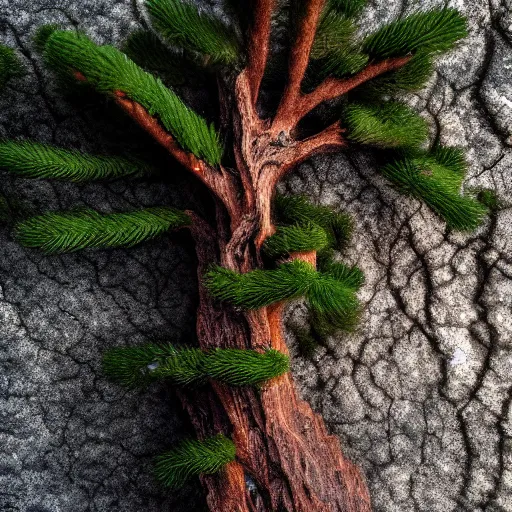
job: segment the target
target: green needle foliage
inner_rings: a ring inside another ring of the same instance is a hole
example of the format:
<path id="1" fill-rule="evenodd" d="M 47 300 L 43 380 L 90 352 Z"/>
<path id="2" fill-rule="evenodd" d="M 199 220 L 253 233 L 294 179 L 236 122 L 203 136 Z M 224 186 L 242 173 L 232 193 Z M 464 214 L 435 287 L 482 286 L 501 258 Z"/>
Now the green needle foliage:
<path id="1" fill-rule="evenodd" d="M 387 165 L 383 168 L 383 173 L 402 193 L 411 195 L 422 200 L 433 210 L 444 219 L 449 227 L 459 230 L 471 230 L 477 227 L 487 212 L 487 208 L 473 197 L 466 196 L 459 194 L 464 177 L 465 165 L 461 151 L 455 148 L 438 148 L 430 153 L 421 153 L 403 158 Z"/>
<path id="2" fill-rule="evenodd" d="M 226 65 L 233 65 L 240 61 L 241 55 L 241 49 L 235 33 L 211 12 L 199 12 L 197 6 L 184 0 L 146 0 L 146 5 L 150 15 L 153 25 L 170 44 L 198 53 L 207 57 L 210 62 Z"/>
<path id="3" fill-rule="evenodd" d="M 311 58 L 316 59 L 323 57 L 345 45 L 352 40 L 356 32 L 356 28 L 352 21 L 343 15 L 329 9 L 324 10 L 317 29 L 313 46 L 311 52 Z"/>
<path id="4" fill-rule="evenodd" d="M 356 28 L 351 19 L 346 16 L 342 9 L 338 9 L 328 3 L 322 14 L 316 34 L 311 54 L 312 61 L 308 70 L 308 82 L 316 83 L 330 75 L 341 77 L 355 73 L 362 69 L 368 62 L 368 56 L 362 53 L 359 45 L 355 43 Z"/>
<path id="5" fill-rule="evenodd" d="M 486 189 L 475 190 L 477 194 L 476 196 L 478 201 L 483 205 L 491 212 L 496 212 L 505 206 L 505 204 L 502 199 L 498 197 L 498 196 L 494 190 Z"/>
<path id="6" fill-rule="evenodd" d="M 349 308 L 345 314 L 341 315 L 328 311 L 313 307 L 309 307 L 311 326 L 310 332 L 303 332 L 299 339 L 302 351 L 311 353 L 312 349 L 317 345 L 319 340 L 333 334 L 337 331 L 342 330 L 349 332 L 353 331 L 358 322 L 360 314 L 360 307 Z M 327 254 L 325 258 L 319 258 L 318 266 L 323 273 L 330 276 L 339 281 L 348 289 L 352 290 L 354 293 L 358 291 L 364 283 L 365 278 L 363 273 L 358 267 L 354 266 L 350 267 L 340 262 L 335 262 Z"/>
<path id="7" fill-rule="evenodd" d="M 394 71 L 382 75 L 368 82 L 361 87 L 357 89 L 356 94 L 366 99 L 375 101 L 376 98 L 380 98 L 383 95 L 391 95 L 401 91 L 408 92 L 412 92 L 421 89 L 432 75 L 433 71 L 433 56 L 427 52 L 418 51 L 405 66 Z"/>
<path id="8" fill-rule="evenodd" d="M 354 287 L 351 281 L 347 284 L 340 276 L 334 276 L 328 273 L 323 273 L 317 272 L 316 278 L 312 280 L 311 285 L 306 296 L 310 308 L 318 314 L 328 318 L 330 323 L 342 326 L 353 323 L 359 312 L 359 303 L 354 292 Z"/>
<path id="9" fill-rule="evenodd" d="M 236 453 L 236 449 L 234 443 L 223 435 L 218 435 L 201 441 L 197 440 L 186 440 L 179 444 L 175 449 L 156 458 L 155 465 L 155 472 L 156 476 L 161 483 L 167 487 L 174 488 L 180 488 L 189 478 L 203 474 L 213 474 L 218 472 L 227 464 L 235 459 Z"/>
<path id="10" fill-rule="evenodd" d="M 124 177 L 139 177 L 149 173 L 151 169 L 148 165 L 134 159 L 86 155 L 74 150 L 67 150 L 49 145 L 26 141 L 0 141 L 0 167 L 27 178 L 47 178 L 80 182 L 113 179 Z"/>
<path id="11" fill-rule="evenodd" d="M 329 246 L 329 237 L 325 230 L 317 224 L 309 223 L 304 225 L 278 226 L 276 233 L 267 239 L 264 244 L 263 249 L 266 254 L 271 257 L 278 257 L 292 252 L 315 251 L 321 250 Z"/>
<path id="12" fill-rule="evenodd" d="M 161 80 L 144 71 L 117 49 L 109 45 L 98 46 L 83 34 L 75 32 L 58 30 L 45 35 L 46 41 L 44 55 L 47 64 L 61 74 L 73 76 L 76 71 L 84 75 L 88 83 L 92 84 L 99 92 L 110 94 L 116 91 L 121 91 L 148 110 L 150 114 L 158 117 L 164 126 L 176 139 L 182 147 L 212 165 L 219 164 L 223 151 L 219 137 L 213 125 L 208 125 L 205 120 L 194 112 L 172 91 L 165 87 Z"/>
<path id="13" fill-rule="evenodd" d="M 409 107 L 403 104 L 392 102 L 368 105 L 355 103 L 347 106 L 345 120 L 347 125 L 350 139 L 360 143 L 372 145 L 383 148 L 414 148 L 418 147 L 427 140 L 428 130 L 426 121 Z"/>
<path id="14" fill-rule="evenodd" d="M 356 46 L 348 44 L 337 49 L 331 52 L 326 56 L 322 58 L 312 62 L 308 70 L 308 79 L 316 83 L 324 79 L 328 76 L 332 76 L 341 78 L 348 75 L 352 75 L 363 69 L 368 62 L 368 56 L 360 52 L 360 49 Z"/>
<path id="15" fill-rule="evenodd" d="M 13 49 L 10 48 L 4 45 L 0 44 L 0 90 L 2 90 L 10 79 L 19 76 L 23 74 L 23 68 Z"/>
<path id="16" fill-rule="evenodd" d="M 300 297 L 306 294 L 316 273 L 312 266 L 298 260 L 288 263 L 284 263 L 275 270 L 256 270 L 242 274 L 233 271 L 222 267 L 215 267 L 206 274 L 205 284 L 214 297 L 245 309 L 257 309 L 281 301 Z"/>
<path id="17" fill-rule="evenodd" d="M 323 339 L 340 331 L 349 332 L 353 332 L 356 328 L 360 318 L 361 311 L 359 307 L 351 310 L 345 315 L 334 314 L 331 312 L 322 312 L 310 307 L 309 309 L 311 326 L 315 333 L 317 338 Z"/>
<path id="18" fill-rule="evenodd" d="M 309 324 L 308 328 L 302 328 L 294 330 L 299 347 L 302 354 L 307 357 L 312 356 L 316 348 L 319 344 L 323 344 L 325 338 L 340 330 L 350 332 L 354 330 L 358 322 L 360 314 L 360 307 L 349 307 L 343 315 L 337 314 L 329 310 L 315 308 L 309 305 Z M 327 255 L 318 259 L 318 266 L 323 273 L 330 276 L 343 283 L 346 288 L 351 290 L 355 293 L 360 289 L 364 282 L 364 274 L 358 267 L 354 266 L 350 267 L 340 262 L 335 262 Z"/>
<path id="19" fill-rule="evenodd" d="M 274 208 L 277 218 L 281 221 L 290 224 L 295 224 L 304 225 L 315 224 L 321 227 L 327 234 L 329 241 L 329 246 L 335 246 L 339 248 L 350 239 L 353 228 L 353 222 L 350 216 L 342 213 L 335 212 L 330 207 L 313 205 L 305 196 L 291 196 L 277 195 L 274 201 Z"/>
<path id="20" fill-rule="evenodd" d="M 348 18 L 352 18 L 358 16 L 362 11 L 367 4 L 367 0 L 328 0 L 327 5 L 327 9 L 331 10 Z"/>
<path id="21" fill-rule="evenodd" d="M 211 294 L 216 298 L 245 309 L 257 309 L 278 302 L 304 296 L 311 308 L 319 314 L 333 322 L 345 324 L 347 318 L 355 318 L 359 309 L 359 304 L 355 295 L 354 287 L 328 273 L 317 272 L 312 265 L 300 260 L 281 264 L 276 270 L 256 270 L 242 274 L 220 267 L 216 267 L 207 273 L 205 283 Z"/>
<path id="22" fill-rule="evenodd" d="M 234 386 L 248 386 L 257 385 L 286 373 L 289 371 L 289 357 L 273 348 L 263 353 L 259 353 L 253 350 L 233 349 L 217 349 L 207 354 L 205 365 L 207 375 L 213 379 Z"/>
<path id="23" fill-rule="evenodd" d="M 350 267 L 340 262 L 332 262 L 322 265 L 322 272 L 326 273 L 338 280 L 343 282 L 345 286 L 354 290 L 354 291 L 358 291 L 364 283 L 365 279 L 364 274 L 357 266 Z"/>
<path id="24" fill-rule="evenodd" d="M 166 207 L 156 207 L 143 210 L 122 213 L 102 214 L 90 209 L 86 209 L 64 212 L 49 212 L 39 216 L 32 217 L 16 225 L 16 236 L 20 243 L 26 247 L 39 248 L 48 253 L 61 253 L 70 252 L 87 248 L 105 248 L 130 247 L 153 238 L 170 230 L 186 226 L 190 223 L 190 218 L 181 211 Z"/>
<path id="25" fill-rule="evenodd" d="M 155 380 L 166 379 L 179 386 L 204 383 L 209 378 L 234 386 L 250 386 L 259 384 L 284 374 L 289 370 L 289 357 L 275 350 L 269 350 L 263 353 L 241 349 L 216 349 L 206 352 L 191 347 L 177 347 L 170 344 L 162 346 L 152 344 L 136 347 L 117 347 L 106 352 L 103 359 L 103 368 L 106 375 L 116 382 L 128 388 L 146 385 Z"/>
<path id="26" fill-rule="evenodd" d="M 54 32 L 61 30 L 60 26 L 56 24 L 46 24 L 38 27 L 34 34 L 33 39 L 33 43 L 34 47 L 39 54 L 44 54 L 48 40 Z"/>
<path id="27" fill-rule="evenodd" d="M 431 152 L 432 159 L 437 164 L 452 171 L 457 176 L 460 178 L 453 184 L 458 191 L 460 187 L 467 170 L 467 165 L 464 152 L 460 147 L 436 146 Z"/>
<path id="28" fill-rule="evenodd" d="M 367 37 L 363 44 L 364 51 L 373 57 L 384 58 L 396 56 L 403 56 L 413 52 L 419 51 L 431 53 L 444 52 L 452 48 L 456 42 L 467 35 L 466 20 L 456 9 L 448 8 L 436 8 L 431 10 L 414 14 L 393 22 Z"/>
<path id="29" fill-rule="evenodd" d="M 144 386 L 157 379 L 164 377 L 170 379 L 175 385 L 188 385 L 204 381 L 206 377 L 204 369 L 205 354 L 199 349 L 184 347 L 178 347 L 171 344 L 161 345 L 148 344 L 134 347 L 117 347 L 106 351 L 103 357 L 103 371 L 111 379 L 124 387 L 131 388 Z"/>
<path id="30" fill-rule="evenodd" d="M 164 44 L 152 31 L 146 30 L 137 30 L 130 34 L 122 48 L 122 51 L 139 66 L 161 77 L 170 85 L 180 85 L 184 83 L 187 74 L 187 69 L 191 67 L 190 61 L 186 61 L 181 53 L 173 51 Z"/>

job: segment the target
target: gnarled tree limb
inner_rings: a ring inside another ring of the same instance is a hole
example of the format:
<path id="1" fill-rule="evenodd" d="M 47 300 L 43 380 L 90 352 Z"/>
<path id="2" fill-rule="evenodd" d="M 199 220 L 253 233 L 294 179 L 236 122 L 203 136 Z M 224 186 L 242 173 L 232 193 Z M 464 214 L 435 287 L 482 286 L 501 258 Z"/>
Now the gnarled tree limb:
<path id="1" fill-rule="evenodd" d="M 301 94 L 301 86 L 308 65 L 311 50 L 314 40 L 318 23 L 325 1 L 326 0 L 307 0 L 302 8 L 304 12 L 299 24 L 297 35 L 291 49 L 288 71 L 288 81 L 283 96 L 273 123 L 273 130 L 278 133 L 281 131 L 289 132 L 296 124 L 291 124 L 292 113 L 300 100 Z"/>
<path id="2" fill-rule="evenodd" d="M 339 97 L 347 93 L 362 84 L 385 73 L 399 69 L 408 63 L 413 55 L 403 57 L 391 58 L 370 64 L 357 74 L 349 78 L 341 79 L 330 77 L 323 81 L 315 90 L 308 94 L 301 96 L 292 115 L 291 122 L 295 125 L 308 113 L 324 101 L 328 101 Z"/>
<path id="3" fill-rule="evenodd" d="M 172 135 L 165 131 L 156 118 L 152 116 L 138 103 L 126 97 L 124 93 L 117 91 L 114 94 L 116 103 L 156 140 L 160 144 L 166 149 L 185 167 L 201 180 L 223 203 L 231 214 L 238 215 L 239 213 L 238 208 L 237 193 L 234 180 L 228 172 L 222 168 L 218 171 L 201 160 L 191 153 L 187 152 L 180 147 Z"/>
<path id="4" fill-rule="evenodd" d="M 223 203 L 233 219 L 240 215 L 240 210 L 237 198 L 237 191 L 234 178 L 223 168 L 216 169 L 194 155 L 181 148 L 173 136 L 164 129 L 156 118 L 151 115 L 143 106 L 127 97 L 123 91 L 113 91 L 113 96 L 116 103 L 161 145 L 181 164 L 201 180 Z M 74 75 L 77 80 L 84 82 L 87 78 L 81 73 L 75 71 Z"/>
<path id="5" fill-rule="evenodd" d="M 249 40 L 247 74 L 251 92 L 251 100 L 254 107 L 258 98 L 260 88 L 268 58 L 270 39 L 272 13 L 275 6 L 275 0 L 255 0 L 254 19 Z"/>

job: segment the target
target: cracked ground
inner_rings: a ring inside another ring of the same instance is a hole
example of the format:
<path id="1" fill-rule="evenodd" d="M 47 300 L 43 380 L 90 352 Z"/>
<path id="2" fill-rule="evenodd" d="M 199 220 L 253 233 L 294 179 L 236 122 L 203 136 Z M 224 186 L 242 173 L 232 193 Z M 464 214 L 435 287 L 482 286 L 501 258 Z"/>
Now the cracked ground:
<path id="1" fill-rule="evenodd" d="M 299 356 L 293 333 L 305 315 L 301 304 L 290 307 L 287 320 L 297 386 L 340 439 L 346 453 L 363 467 L 377 512 L 512 511 L 512 209 L 512 30 L 512 1 L 457 0 L 451 3 L 469 17 L 470 35 L 454 52 L 438 61 L 436 72 L 426 89 L 408 99 L 430 122 L 432 139 L 466 148 L 470 168 L 465 186 L 496 189 L 504 206 L 473 234 L 451 234 L 429 210 L 415 201 L 398 195 L 381 177 L 371 153 L 352 153 L 318 158 L 301 166 L 281 187 L 352 213 L 356 221 L 355 236 L 342 257 L 364 269 L 367 281 L 360 295 L 365 307 L 361 325 L 357 333 L 329 338 L 310 360 Z M 174 235 L 125 251 L 87 251 L 71 255 L 47 257 L 16 245 L 8 228 L 0 228 L 0 511 L 38 512 L 202 510 L 205 501 L 196 482 L 172 494 L 153 483 L 150 459 L 185 435 L 189 426 L 171 390 L 162 385 L 143 392 L 125 392 L 107 382 L 100 370 L 101 352 L 108 347 L 157 340 L 185 341 L 193 336 L 195 297 L 194 255 L 188 239 Z M 79 185 L 23 180 L 0 174 L 0 192 L 15 196 L 22 206 L 36 211 L 84 205 L 107 211 L 159 204 L 198 207 L 203 191 L 102 98 L 80 93 L 66 98 L 33 50 L 30 39 L 37 25 L 52 22 L 83 28 L 99 42 L 118 43 L 144 20 L 136 1 L 72 0 L 0 0 L 0 41 L 18 49 L 28 73 L 12 83 L 0 98 L 0 137 L 25 137 L 95 152 L 138 152 L 167 170 L 155 180 Z M 364 21 L 366 29 L 430 3 L 373 0 Z"/>

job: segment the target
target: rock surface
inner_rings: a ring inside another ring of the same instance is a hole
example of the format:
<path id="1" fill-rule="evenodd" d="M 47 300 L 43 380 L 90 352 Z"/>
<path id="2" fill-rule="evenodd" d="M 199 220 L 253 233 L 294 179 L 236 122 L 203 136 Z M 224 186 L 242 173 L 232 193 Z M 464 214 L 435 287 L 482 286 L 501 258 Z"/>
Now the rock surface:
<path id="1" fill-rule="evenodd" d="M 354 240 L 343 256 L 363 268 L 368 280 L 360 295 L 366 307 L 361 327 L 355 335 L 334 337 L 309 360 L 296 356 L 293 366 L 300 390 L 340 437 L 347 453 L 361 464 L 368 479 L 376 512 L 511 511 L 512 503 L 512 213 L 507 204 L 512 198 L 512 1 L 462 0 L 451 2 L 469 16 L 470 36 L 456 51 L 440 60 L 428 88 L 409 99 L 431 122 L 433 138 L 465 147 L 471 166 L 466 186 L 494 188 L 506 205 L 473 235 L 452 234 L 424 205 L 400 196 L 381 178 L 369 153 L 323 157 L 302 166 L 283 187 L 354 213 L 357 225 Z M 163 339 L 183 341 L 194 334 L 194 257 L 186 240 L 171 236 L 127 251 L 94 251 L 50 258 L 17 246 L 6 227 L 0 233 L 0 510 L 28 512 L 200 510 L 204 502 L 195 482 L 178 493 L 168 493 L 153 483 L 149 460 L 187 433 L 187 424 L 173 395 L 163 385 L 144 392 L 124 392 L 106 381 L 100 371 L 101 352 L 107 347 Z M 36 27 L 49 21 L 84 28 L 100 42 L 119 42 L 143 20 L 137 2 L 94 0 L 0 0 L 0 41 L 19 49 L 29 74 L 12 83 L 0 99 L 0 136 L 27 137 L 91 151 L 141 150 L 144 137 L 135 127 L 121 130 L 110 105 L 100 98 L 65 101 L 31 47 L 30 39 Z M 18 180 L 1 173 L 0 192 L 13 193 L 36 209 L 54 209 L 85 205 L 109 211 L 156 204 L 184 205 L 183 196 L 194 197 L 197 185 L 175 169 L 161 180 L 103 185 L 72 185 Z M 414 8 L 415 2 L 374 0 L 364 21 L 368 28 Z M 298 305 L 289 312 L 290 342 L 294 348 L 293 326 L 301 321 L 302 309 Z M 157 155 L 173 169 L 172 161 Z M 420 2 L 423 9 L 435 2 Z"/>

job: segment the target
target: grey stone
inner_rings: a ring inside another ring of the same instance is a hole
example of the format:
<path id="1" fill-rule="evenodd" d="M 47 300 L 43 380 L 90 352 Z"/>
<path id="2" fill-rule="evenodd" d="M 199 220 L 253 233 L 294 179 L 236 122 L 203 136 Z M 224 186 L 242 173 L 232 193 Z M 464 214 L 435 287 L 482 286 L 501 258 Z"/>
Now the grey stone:
<path id="1" fill-rule="evenodd" d="M 289 340 L 294 356 L 293 369 L 299 388 L 341 440 L 346 452 L 364 468 L 376 512 L 512 511 L 512 287 L 511 234 L 512 94 L 512 4 L 507 0 L 451 1 L 468 16 L 470 35 L 460 47 L 438 61 L 437 70 L 425 90 L 407 99 L 430 121 L 432 137 L 466 149 L 471 168 L 465 186 L 495 188 L 506 206 L 473 234 L 450 234 L 440 220 L 417 201 L 400 196 L 380 175 L 370 152 L 321 157 L 300 167 L 281 187 L 353 213 L 356 223 L 355 236 L 342 258 L 363 268 L 367 281 L 360 294 L 365 310 L 358 332 L 333 337 L 309 360 L 298 355 L 293 327 L 304 322 L 304 308 L 298 303 L 288 309 Z M 199 510 L 205 503 L 197 483 L 173 494 L 155 485 L 150 470 L 150 459 L 188 433 L 187 422 L 171 392 L 162 385 L 145 392 L 124 392 L 104 379 L 99 366 L 104 348 L 156 339 L 182 341 L 194 336 L 195 276 L 191 247 L 169 237 L 126 251 L 88 251 L 73 255 L 46 257 L 18 246 L 2 227 L 0 250 L 0 510 L 26 512 Z M 117 43 L 144 20 L 140 2 L 93 0 L 84 1 L 0 0 L 0 38 L 20 51 L 29 74 L 11 84 L 0 98 L 0 135 L 8 137 L 26 137 L 96 152 L 144 150 L 146 138 L 128 122 L 119 127 L 112 106 L 97 97 L 78 106 L 63 99 L 55 82 L 31 47 L 30 39 L 37 25 L 54 22 L 84 28 L 99 42 Z M 157 204 L 187 205 L 188 198 L 197 196 L 198 186 L 153 147 L 151 151 L 172 168 L 162 183 L 156 181 L 77 186 L 16 179 L 0 174 L 1 192 L 13 193 L 40 210 L 88 205 L 104 211 Z M 363 32 L 418 7 L 417 1 L 372 1 L 363 25 Z M 423 9 L 441 2 L 420 2 Z"/>

